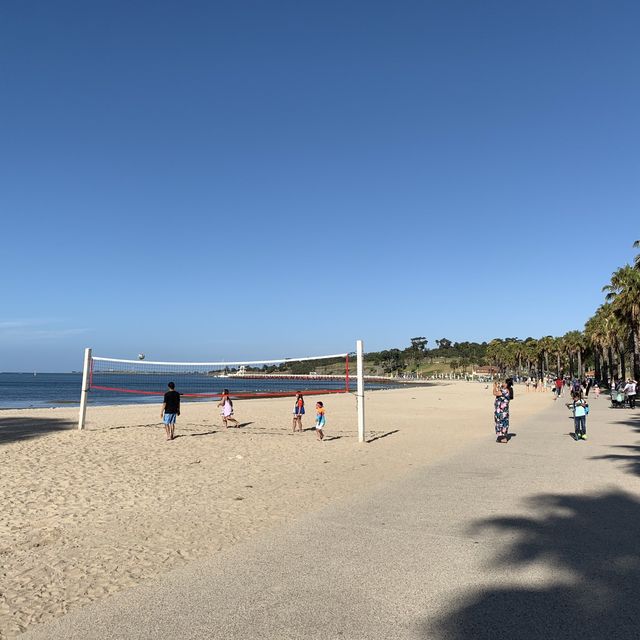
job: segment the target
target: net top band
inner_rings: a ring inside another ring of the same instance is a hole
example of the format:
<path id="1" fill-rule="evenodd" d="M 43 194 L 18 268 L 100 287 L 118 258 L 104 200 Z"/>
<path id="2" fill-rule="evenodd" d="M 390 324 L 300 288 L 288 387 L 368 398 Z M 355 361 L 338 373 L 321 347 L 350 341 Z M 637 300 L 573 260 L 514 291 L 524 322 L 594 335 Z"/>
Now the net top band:
<path id="1" fill-rule="evenodd" d="M 103 357 L 92 356 L 93 361 L 109 362 L 131 364 L 142 364 L 168 366 L 194 366 L 198 367 L 213 366 L 225 366 L 271 364 L 277 364 L 287 362 L 295 362 L 317 360 L 348 357 L 349 353 L 342 353 L 340 354 L 293 358 L 283 358 L 271 360 L 241 361 L 203 362 L 165 362 L 157 361 L 120 359 Z"/>

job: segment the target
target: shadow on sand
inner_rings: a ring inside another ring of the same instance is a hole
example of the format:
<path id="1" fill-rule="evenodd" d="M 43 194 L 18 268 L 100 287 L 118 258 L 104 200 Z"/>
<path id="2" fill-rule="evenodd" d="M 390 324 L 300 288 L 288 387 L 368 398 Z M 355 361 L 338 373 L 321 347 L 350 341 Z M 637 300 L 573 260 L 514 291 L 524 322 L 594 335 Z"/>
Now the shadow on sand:
<path id="1" fill-rule="evenodd" d="M 72 421 L 55 418 L 47 418 L 33 417 L 25 418 L 17 417 L 3 418 L 0 414 L 0 445 L 22 440 L 31 439 L 59 431 L 72 429 L 77 427 L 77 423 Z"/>
<path id="2" fill-rule="evenodd" d="M 488 519 L 475 525 L 472 531 L 490 531 L 494 536 L 499 553 L 489 566 L 501 571 L 528 568 L 534 563 L 543 569 L 544 576 L 554 576 L 540 584 L 476 588 L 457 598 L 455 607 L 440 619 L 423 623 L 418 638 L 440 640 L 538 640 L 542 639 L 623 640 L 640 637 L 640 508 L 640 502 L 632 495 L 616 491 L 597 496 L 540 495 L 527 502 L 532 516 Z"/>
<path id="3" fill-rule="evenodd" d="M 377 440 L 382 439 L 397 433 L 401 430 L 397 429 L 396 429 L 394 430 L 377 434 L 375 432 L 370 438 L 366 440 L 367 443 L 371 443 Z"/>

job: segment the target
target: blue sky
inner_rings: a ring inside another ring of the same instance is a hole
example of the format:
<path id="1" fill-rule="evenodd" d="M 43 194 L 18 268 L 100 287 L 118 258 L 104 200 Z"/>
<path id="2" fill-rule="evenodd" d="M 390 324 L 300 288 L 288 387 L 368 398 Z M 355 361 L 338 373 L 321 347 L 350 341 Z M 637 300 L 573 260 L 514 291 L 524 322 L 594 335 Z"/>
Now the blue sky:
<path id="1" fill-rule="evenodd" d="M 204 360 L 290 356 L 350 350 L 360 337 L 368 350 L 407 346 L 411 336 L 483 341 L 498 336 L 542 336 L 580 328 L 602 300 L 601 289 L 614 269 L 633 258 L 632 241 L 639 238 L 640 172 L 640 6 L 637 2 L 389 1 L 346 2 L 210 1 L 66 2 L 4 2 L 0 8 L 0 205 L 4 234 L 2 254 L 4 302 L 0 308 L 0 370 L 66 370 L 80 368 L 83 346 L 92 346 L 97 355 L 133 357 L 141 350 L 155 359 Z"/>

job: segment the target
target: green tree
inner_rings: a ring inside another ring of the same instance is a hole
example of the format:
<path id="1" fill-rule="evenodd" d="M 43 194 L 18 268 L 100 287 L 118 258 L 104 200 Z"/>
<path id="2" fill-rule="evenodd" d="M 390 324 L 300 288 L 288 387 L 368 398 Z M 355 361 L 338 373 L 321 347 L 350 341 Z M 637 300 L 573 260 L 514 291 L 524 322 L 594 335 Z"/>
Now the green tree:
<path id="1" fill-rule="evenodd" d="M 411 343 L 411 349 L 418 353 L 423 353 L 425 352 L 428 341 L 425 337 L 415 337 L 410 339 Z"/>

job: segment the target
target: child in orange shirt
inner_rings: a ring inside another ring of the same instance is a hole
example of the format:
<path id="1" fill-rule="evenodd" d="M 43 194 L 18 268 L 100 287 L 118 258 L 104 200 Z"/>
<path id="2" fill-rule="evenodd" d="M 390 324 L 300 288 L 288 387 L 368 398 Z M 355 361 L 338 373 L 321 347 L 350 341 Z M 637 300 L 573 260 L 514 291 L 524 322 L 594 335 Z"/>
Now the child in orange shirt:
<path id="1" fill-rule="evenodd" d="M 303 396 L 301 392 L 296 392 L 296 398 L 293 413 L 293 430 L 294 434 L 297 430 L 301 432 L 303 431 L 302 426 L 302 417 L 305 413 Z"/>

